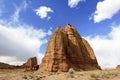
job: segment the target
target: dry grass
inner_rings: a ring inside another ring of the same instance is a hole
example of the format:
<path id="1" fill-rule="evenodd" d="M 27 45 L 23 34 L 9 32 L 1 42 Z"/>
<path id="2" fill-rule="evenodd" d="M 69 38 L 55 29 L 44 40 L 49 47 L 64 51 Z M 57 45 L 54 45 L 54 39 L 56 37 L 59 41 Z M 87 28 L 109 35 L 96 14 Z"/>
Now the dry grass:
<path id="1" fill-rule="evenodd" d="M 104 71 L 100 71 L 96 73 L 96 72 L 91 74 L 91 78 L 92 78 L 96 80 L 104 80 L 109 79 L 107 80 L 112 79 L 113 79 L 117 77 L 119 78 L 120 76 L 120 71 L 116 70 L 102 70 Z"/>
<path id="2" fill-rule="evenodd" d="M 39 71 L 33 72 L 24 72 L 24 71 L 19 69 L 17 70 L 7 70 L 3 69 L 1 70 L 0 71 L 0 80 L 120 80 L 120 71 L 116 70 L 101 70 L 103 71 L 98 70 L 92 71 L 84 71 L 78 72 L 72 71 L 72 70 L 66 73 L 66 72 L 49 73 L 40 73 Z"/>

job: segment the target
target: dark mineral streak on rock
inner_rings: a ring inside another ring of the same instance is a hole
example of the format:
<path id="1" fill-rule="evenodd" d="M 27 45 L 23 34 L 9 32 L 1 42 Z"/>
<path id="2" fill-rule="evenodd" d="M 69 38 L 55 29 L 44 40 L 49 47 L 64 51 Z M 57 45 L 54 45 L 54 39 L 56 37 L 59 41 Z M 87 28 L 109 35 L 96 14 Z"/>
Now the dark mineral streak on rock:
<path id="1" fill-rule="evenodd" d="M 99 66 L 93 50 L 89 44 L 85 39 L 81 37 L 75 28 L 69 24 L 67 24 L 65 28 L 63 30 L 59 27 L 57 27 L 55 32 L 51 37 L 48 43 L 47 49 L 43 59 L 42 58 L 42 63 L 40 64 L 39 69 L 42 72 L 46 72 L 44 71 L 51 72 L 55 72 L 60 71 L 64 72 L 68 71 L 69 68 L 72 68 L 77 71 L 82 70 L 92 70 L 101 69 L 100 66 Z"/>

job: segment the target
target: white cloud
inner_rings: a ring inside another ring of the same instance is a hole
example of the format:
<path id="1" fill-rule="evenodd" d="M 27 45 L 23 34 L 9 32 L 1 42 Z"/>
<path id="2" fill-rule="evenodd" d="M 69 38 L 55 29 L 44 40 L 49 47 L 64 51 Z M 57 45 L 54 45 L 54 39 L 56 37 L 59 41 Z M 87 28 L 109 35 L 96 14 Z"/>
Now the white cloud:
<path id="1" fill-rule="evenodd" d="M 44 56 L 42 53 L 38 53 L 37 55 L 38 63 L 41 63 L 42 59 Z"/>
<path id="2" fill-rule="evenodd" d="M 42 45 L 47 43 L 48 39 L 47 41 L 46 36 L 48 36 L 52 34 L 51 29 L 51 28 L 47 31 L 46 31 L 42 29 L 34 29 L 34 26 L 31 26 L 27 24 L 22 22 L 20 19 L 20 15 L 21 11 L 26 10 L 27 8 L 27 4 L 28 3 L 24 2 L 19 6 L 15 6 L 15 11 L 10 20 L 8 19 L 0 19 L 0 62 L 3 62 L 14 65 L 14 64 L 17 65 L 21 64 L 27 60 L 29 58 L 35 56 L 38 58 L 38 62 L 41 62 L 41 58 L 43 57 L 43 53 L 41 53 L 41 49 L 40 49 Z"/>
<path id="3" fill-rule="evenodd" d="M 23 5 L 23 10 L 26 10 L 28 6 L 28 3 L 25 1 L 23 1 L 22 7 Z"/>
<path id="4" fill-rule="evenodd" d="M 68 6 L 71 8 L 73 8 L 77 6 L 79 2 L 83 2 L 87 0 L 68 0 Z"/>
<path id="5" fill-rule="evenodd" d="M 20 10 L 21 12 L 20 8 L 16 8 L 14 15 L 12 15 L 12 19 L 14 22 L 18 22 L 19 18 Z"/>
<path id="6" fill-rule="evenodd" d="M 102 65 L 102 68 L 110 68 L 114 67 L 115 69 L 116 65 L 120 64 L 120 35 L 119 37 L 120 31 L 120 25 L 116 25 L 118 26 L 112 26 L 112 31 L 107 35 L 103 35 L 105 36 L 98 35 L 94 37 L 89 37 L 91 36 L 86 37 L 86 38 L 89 42 L 93 48 L 96 54 L 98 61 L 101 67 Z"/>
<path id="7" fill-rule="evenodd" d="M 95 23 L 98 23 L 104 20 L 109 19 L 110 19 L 116 14 L 120 11 L 120 0 L 102 0 L 104 1 L 99 1 L 97 4 L 96 10 L 92 16 L 94 20 Z"/>
<path id="8" fill-rule="evenodd" d="M 50 7 L 42 6 L 40 7 L 39 8 L 34 11 L 36 11 L 36 15 L 40 16 L 41 20 L 42 19 L 47 17 L 48 19 L 52 18 L 48 16 L 48 13 L 53 12 L 53 11 Z"/>
<path id="9" fill-rule="evenodd" d="M 16 57 L 14 56 L 0 56 L 0 62 L 3 62 L 8 63 L 12 65 L 17 64 L 15 65 L 23 64 L 25 62 L 20 60 Z"/>
<path id="10" fill-rule="evenodd" d="M 28 25 L 19 25 L 18 27 L 14 28 L 10 26 L 2 25 L 0 23 L 0 45 L 1 43 L 0 48 L 0 61 L 9 62 L 10 64 L 15 63 L 16 63 L 16 64 L 24 61 L 30 57 L 35 56 L 41 55 L 43 54 L 38 54 L 39 52 L 40 47 L 44 44 L 48 42 L 46 41 L 48 40 L 44 39 L 47 35 L 51 35 L 52 32 L 49 30 L 46 32 L 41 29 L 37 30 L 32 27 Z M 26 27 L 28 28 L 25 28 Z"/>

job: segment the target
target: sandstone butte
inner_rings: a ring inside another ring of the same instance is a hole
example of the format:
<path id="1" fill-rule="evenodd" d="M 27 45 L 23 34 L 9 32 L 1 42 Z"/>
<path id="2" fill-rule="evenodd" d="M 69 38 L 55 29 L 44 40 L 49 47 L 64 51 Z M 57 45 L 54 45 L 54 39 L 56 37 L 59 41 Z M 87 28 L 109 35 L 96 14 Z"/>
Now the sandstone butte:
<path id="1" fill-rule="evenodd" d="M 75 28 L 69 24 L 67 24 L 65 28 L 63 30 L 59 27 L 57 27 L 55 32 L 51 37 L 48 43 L 47 49 L 45 54 L 40 65 L 39 66 L 39 70 L 42 72 L 55 72 L 59 71 L 64 72 L 68 71 L 71 67 L 72 68 L 77 71 L 84 70 L 92 70 L 101 69 L 100 66 L 99 66 L 93 50 L 89 44 L 85 39 L 81 37 Z"/>
<path id="2" fill-rule="evenodd" d="M 26 63 L 24 63 L 21 67 L 25 69 L 25 71 L 36 71 L 38 68 L 39 67 L 37 63 L 37 58 L 36 57 L 32 57 L 28 59 Z"/>

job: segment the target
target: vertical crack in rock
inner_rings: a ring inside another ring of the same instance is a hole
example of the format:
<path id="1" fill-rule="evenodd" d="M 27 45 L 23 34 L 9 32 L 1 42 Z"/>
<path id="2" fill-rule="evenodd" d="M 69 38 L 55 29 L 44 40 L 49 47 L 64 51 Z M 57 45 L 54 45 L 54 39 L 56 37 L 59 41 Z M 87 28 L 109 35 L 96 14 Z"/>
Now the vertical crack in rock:
<path id="1" fill-rule="evenodd" d="M 48 43 L 47 49 L 43 59 L 42 58 L 42 63 L 40 64 L 39 69 L 42 72 L 55 72 L 60 71 L 65 72 L 69 70 L 69 68 L 72 68 L 77 71 L 84 70 L 92 70 L 101 69 L 100 66 L 99 66 L 93 50 L 89 44 L 85 39 L 81 37 L 75 28 L 69 24 L 67 24 L 65 28 L 63 30 L 59 27 L 57 27 L 55 32 L 51 37 Z"/>

